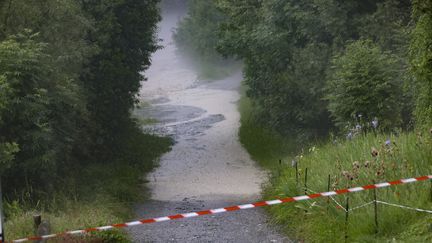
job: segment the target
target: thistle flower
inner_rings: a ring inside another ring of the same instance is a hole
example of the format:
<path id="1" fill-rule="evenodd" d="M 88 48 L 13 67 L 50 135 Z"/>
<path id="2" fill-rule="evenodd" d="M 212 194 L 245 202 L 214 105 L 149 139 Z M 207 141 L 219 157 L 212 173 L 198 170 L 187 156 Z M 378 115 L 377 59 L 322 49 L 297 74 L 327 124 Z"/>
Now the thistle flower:
<path id="1" fill-rule="evenodd" d="M 371 167 L 370 166 L 370 161 L 365 161 L 364 163 L 364 167 L 367 168 Z"/>
<path id="2" fill-rule="evenodd" d="M 377 128 L 379 123 L 378 124 L 378 120 L 376 117 L 372 120 L 371 124 L 374 129 L 376 129 Z"/>
<path id="3" fill-rule="evenodd" d="M 356 131 L 360 131 L 362 128 L 362 126 L 358 124 L 357 124 L 355 128 Z"/>
<path id="4" fill-rule="evenodd" d="M 373 147 L 371 149 L 371 155 L 374 157 L 378 156 L 379 153 L 377 149 Z"/>
<path id="5" fill-rule="evenodd" d="M 380 168 L 376 171 L 376 175 L 379 176 L 380 176 L 384 175 L 385 171 L 385 169 L 386 168 L 382 167 Z"/>
<path id="6" fill-rule="evenodd" d="M 353 168 L 358 169 L 360 169 L 360 163 L 358 161 L 354 161 L 352 165 L 353 165 Z"/>
<path id="7" fill-rule="evenodd" d="M 342 171 L 342 175 L 348 180 L 352 180 L 355 178 L 347 171 Z"/>

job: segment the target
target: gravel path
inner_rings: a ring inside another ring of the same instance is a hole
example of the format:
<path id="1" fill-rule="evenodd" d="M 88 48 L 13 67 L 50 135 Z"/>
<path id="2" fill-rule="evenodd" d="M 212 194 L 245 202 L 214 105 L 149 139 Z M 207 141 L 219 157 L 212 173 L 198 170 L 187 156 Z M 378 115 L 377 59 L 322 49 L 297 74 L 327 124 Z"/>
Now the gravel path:
<path id="1" fill-rule="evenodd" d="M 146 74 L 148 81 L 143 84 L 141 95 L 143 99 L 153 104 L 136 112 L 158 119 L 159 124 L 147 128 L 159 133 L 168 134 L 174 137 L 176 142 L 171 151 L 161 157 L 160 166 L 148 176 L 151 199 L 143 204 L 136 207 L 137 218 L 155 217 L 228 206 L 252 202 L 260 199 L 261 186 L 268 176 L 251 159 L 238 140 L 239 116 L 236 103 L 240 97 L 238 91 L 242 77 L 240 72 L 228 78 L 204 84 L 196 79 L 196 74 L 193 69 L 184 65 L 184 61 L 177 55 L 171 37 L 171 31 L 183 14 L 169 9 L 164 9 L 159 36 L 163 39 L 161 44 L 165 47 L 154 54 L 152 66 Z M 269 225 L 267 216 L 260 208 L 220 214 L 133 227 L 129 231 L 135 242 L 289 242 L 289 240 L 276 231 L 276 226 Z"/>

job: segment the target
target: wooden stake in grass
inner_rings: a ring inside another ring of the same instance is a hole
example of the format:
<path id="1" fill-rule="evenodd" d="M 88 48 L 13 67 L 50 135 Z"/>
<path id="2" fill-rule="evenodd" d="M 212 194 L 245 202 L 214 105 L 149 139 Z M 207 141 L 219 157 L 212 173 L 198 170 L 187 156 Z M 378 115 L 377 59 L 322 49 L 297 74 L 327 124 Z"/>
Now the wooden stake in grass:
<path id="1" fill-rule="evenodd" d="M 308 175 L 308 168 L 306 168 L 305 171 L 305 175 L 304 186 L 304 190 L 306 196 L 308 193 L 307 181 Z"/>
<path id="2" fill-rule="evenodd" d="M 346 206 L 345 223 L 345 242 L 348 242 L 348 237 L 349 221 L 349 196 L 347 196 L 346 201 Z"/>
<path id="3" fill-rule="evenodd" d="M 377 196 L 377 192 L 376 187 L 373 191 L 374 195 L 374 212 L 375 228 L 375 234 L 379 233 L 378 232 L 378 209 Z M 375 184 L 375 181 L 373 181 L 373 184 Z"/>
<path id="4" fill-rule="evenodd" d="M 432 180 L 430 180 L 430 200 L 432 203 Z"/>
<path id="5" fill-rule="evenodd" d="M 42 221 L 41 215 L 39 214 L 35 214 L 37 215 L 33 215 L 34 229 L 34 230 L 37 235 L 37 231 Z"/>
<path id="6" fill-rule="evenodd" d="M 283 160 L 279 159 L 279 166 L 278 173 L 280 178 L 281 175 L 281 171 L 282 167 L 281 169 L 282 161 Z"/>
<path id="7" fill-rule="evenodd" d="M 298 186 L 299 180 L 298 175 L 299 177 L 298 168 L 298 162 L 295 163 L 296 177 L 296 186 Z"/>

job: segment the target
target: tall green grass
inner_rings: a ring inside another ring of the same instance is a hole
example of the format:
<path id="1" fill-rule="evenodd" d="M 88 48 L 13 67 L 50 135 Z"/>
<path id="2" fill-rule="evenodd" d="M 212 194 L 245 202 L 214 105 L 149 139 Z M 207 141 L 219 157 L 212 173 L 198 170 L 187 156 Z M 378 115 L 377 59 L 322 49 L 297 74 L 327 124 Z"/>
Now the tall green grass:
<path id="1" fill-rule="evenodd" d="M 432 135 L 427 131 L 393 134 L 361 134 L 351 140 L 334 140 L 320 146 L 303 146 L 299 149 L 293 142 L 265 130 L 248 118 L 250 106 L 244 99 L 240 104 L 240 111 L 242 115 L 240 137 L 242 143 L 256 161 L 265 167 L 271 169 L 275 172 L 265 188 L 264 199 L 302 195 L 306 192 L 304 183 L 306 167 L 308 171 L 307 188 L 309 193 L 327 191 L 329 174 L 330 176 L 330 190 L 365 185 L 371 183 L 432 174 Z M 350 212 L 346 232 L 345 212 L 330 200 L 323 198 L 269 207 L 268 209 L 274 221 L 282 225 L 288 235 L 306 242 L 345 242 L 345 231 L 348 236 L 348 242 L 432 242 L 432 215 L 378 204 L 378 229 L 375 225 L 373 204 Z M 432 183 L 427 181 L 376 190 L 378 200 L 425 209 L 432 210 Z M 373 191 L 366 191 L 333 197 L 344 207 L 348 196 L 351 208 L 373 201 Z M 300 181 L 296 182 L 295 168 L 290 166 L 293 159 L 298 163 Z M 372 150 L 378 152 L 377 156 L 372 156 Z M 283 157 L 281 166 L 278 162 L 279 157 Z M 391 144 L 385 144 L 388 139 Z"/>

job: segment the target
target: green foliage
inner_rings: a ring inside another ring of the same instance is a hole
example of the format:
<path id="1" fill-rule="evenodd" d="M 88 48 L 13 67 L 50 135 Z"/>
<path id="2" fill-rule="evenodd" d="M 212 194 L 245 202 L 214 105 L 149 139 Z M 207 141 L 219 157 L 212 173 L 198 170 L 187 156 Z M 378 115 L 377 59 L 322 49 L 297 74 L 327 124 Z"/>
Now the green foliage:
<path id="1" fill-rule="evenodd" d="M 328 181 L 328 175 L 331 175 L 330 190 L 352 187 L 369 184 L 374 180 L 378 182 L 429 174 L 432 169 L 432 136 L 427 130 L 417 134 L 411 133 L 404 133 L 397 135 L 361 135 L 352 140 L 346 141 L 335 140 L 320 146 L 305 146 L 296 152 L 291 142 L 283 140 L 276 136 L 260 136 L 262 132 L 254 133 L 257 128 L 256 124 L 242 120 L 240 132 L 240 139 L 247 150 L 261 165 L 273 171 L 273 177 L 265 188 L 264 199 L 269 200 L 300 195 L 304 194 L 304 184 L 305 168 L 309 169 L 307 183 L 310 193 L 327 191 Z M 308 242 L 344 242 L 345 222 L 345 212 L 330 200 L 321 199 L 311 201 L 291 203 L 267 208 L 274 222 L 281 224 L 289 237 Z M 379 205 L 379 233 L 375 235 L 373 204 L 350 212 L 349 216 L 348 239 L 353 242 L 388 242 L 392 241 L 403 242 L 427 242 L 432 238 L 429 215 L 393 207 Z M 432 206 L 430 199 L 430 182 L 420 182 L 410 185 L 403 185 L 378 190 L 378 200 L 414 207 L 427 209 Z M 372 192 L 349 193 L 351 209 L 373 200 Z M 298 163 L 300 182 L 296 183 L 295 169 L 291 165 L 292 159 Z M 333 197 L 341 204 L 345 205 L 346 195 Z M 374 157 L 370 154 L 373 146 L 378 152 L 378 156 Z M 248 109 L 241 108 L 242 116 L 248 117 Z M 282 157 L 282 165 L 276 162 Z M 258 136 L 266 142 L 253 138 Z M 275 146 L 270 148 L 264 144 L 270 144 Z M 390 140 L 390 144 L 386 145 L 386 140 Z M 279 150 L 283 146 L 285 150 Z"/>
<path id="2" fill-rule="evenodd" d="M 301 2 L 295 1 L 233 1 L 223 0 L 218 2 L 222 10 L 227 16 L 227 20 L 222 25 L 221 31 L 223 35 L 220 50 L 227 55 L 231 54 L 241 57 L 245 62 L 245 73 L 246 83 L 249 88 L 247 95 L 252 98 L 262 118 L 260 122 L 284 135 L 290 134 L 306 140 L 315 137 L 325 136 L 332 127 L 326 105 L 323 101 L 324 94 L 325 76 L 329 69 L 332 56 L 339 53 L 343 49 L 347 40 L 357 39 L 363 27 L 360 23 L 364 18 L 374 14 L 376 7 L 375 1 L 305 1 Z M 396 28 L 389 25 L 389 29 Z"/>
<path id="3" fill-rule="evenodd" d="M 395 69 L 403 70 L 406 65 L 406 49 L 410 2 L 393 0 L 377 1 L 283 1 L 279 0 L 263 1 L 242 1 L 220 0 L 217 5 L 226 16 L 226 20 L 220 25 L 221 38 L 219 50 L 226 55 L 233 55 L 245 60 L 245 81 L 249 88 L 247 95 L 252 99 L 259 114 L 260 123 L 284 135 L 295 136 L 302 140 L 327 135 L 333 124 L 329 116 L 326 102 L 322 99 L 327 95 L 324 89 L 326 81 L 325 77 L 330 71 L 332 59 L 343 51 L 348 43 L 365 37 L 373 40 L 384 50 L 396 55 Z M 410 114 L 410 93 L 404 94 L 404 114 Z M 404 115 L 404 122 L 411 120 Z"/>
<path id="4" fill-rule="evenodd" d="M 216 50 L 217 45 L 219 40 L 218 31 L 219 24 L 224 20 L 224 16 L 216 7 L 215 1 L 211 0 L 190 0 L 188 3 L 188 15 L 182 19 L 178 26 L 174 35 L 174 39 L 179 49 L 189 54 L 194 58 L 198 58 L 202 61 L 212 62 L 221 60 L 220 55 Z"/>
<path id="5" fill-rule="evenodd" d="M 413 17 L 416 21 L 416 26 L 412 34 L 412 39 L 410 47 L 411 65 L 411 71 L 415 79 L 416 91 L 416 97 L 417 95 L 415 114 L 417 123 L 419 127 L 432 127 L 432 3 L 429 1 L 413 1 Z"/>
<path id="6" fill-rule="evenodd" d="M 254 112 L 252 102 L 243 94 L 239 102 L 239 111 L 241 115 L 239 134 L 240 142 L 248 151 L 252 158 L 260 163 L 260 165 L 268 169 L 275 169 L 279 164 L 279 160 L 287 156 L 300 148 L 300 144 L 296 143 L 292 139 L 291 137 L 284 137 L 277 133 L 257 123 L 254 117 Z"/>
<path id="7" fill-rule="evenodd" d="M 219 28 L 220 24 L 225 20 L 225 16 L 217 7 L 216 1 L 210 0 L 192 0 L 187 2 L 187 14 L 179 23 L 173 35 L 177 47 L 181 54 L 183 54 L 186 60 L 192 64 L 198 71 L 199 79 L 214 80 L 224 78 L 241 68 L 239 63 L 234 60 L 223 57 L 217 50 L 218 45 L 220 41 Z"/>
<path id="8" fill-rule="evenodd" d="M 142 175 L 153 167 L 158 156 L 169 149 L 170 139 L 143 134 L 136 120 L 130 117 L 137 99 L 136 95 L 143 77 L 141 73 L 150 65 L 150 54 L 157 49 L 155 40 L 156 24 L 160 18 L 157 0 L 148 1 L 132 0 L 89 1 L 63 0 L 0 0 L 0 175 L 2 179 L 4 197 L 14 206 L 7 209 L 8 230 L 27 235 L 30 228 L 22 216 L 28 212 L 37 209 L 52 217 L 56 230 L 64 230 L 60 225 L 72 221 L 67 229 L 79 228 L 109 223 L 108 219 L 120 222 L 131 214 L 114 212 L 119 208 L 131 208 L 131 200 L 138 200 Z M 80 222 L 98 202 L 107 205 L 118 204 L 97 212 L 91 222 Z M 125 239 L 124 234 L 109 232 L 96 237 L 115 242 Z M 72 211 L 67 210 L 85 205 L 88 209 Z M 60 207 L 70 201 L 74 203 Z M 23 210 L 15 214 L 17 208 Z M 18 219 L 18 225 L 12 224 Z M 61 222 L 56 222 L 57 216 Z"/>
<path id="9" fill-rule="evenodd" d="M 346 47 L 346 51 L 341 55 L 334 58 L 332 72 L 328 80 L 327 87 L 327 99 L 329 102 L 328 108 L 336 122 L 336 125 L 342 128 L 346 126 L 360 115 L 367 121 L 371 121 L 376 117 L 380 123 L 381 129 L 388 129 L 396 127 L 401 124 L 401 104 L 400 102 L 402 81 L 399 79 L 401 71 L 397 69 L 396 59 L 391 54 L 385 53 L 376 45 L 371 42 L 366 40 L 353 42 Z"/>
<path id="10" fill-rule="evenodd" d="M 14 181 L 24 181 L 20 186 L 29 186 L 30 178 L 34 179 L 40 182 L 42 186 L 49 190 L 52 182 L 42 179 L 48 174 L 56 174 L 57 166 L 62 165 L 53 162 L 63 158 L 64 149 L 71 143 L 64 139 L 65 134 L 74 135 L 74 127 L 58 126 L 60 120 L 66 118 L 72 121 L 76 119 L 70 111 L 78 110 L 77 104 L 67 103 L 73 101 L 74 90 L 73 86 L 65 79 L 62 88 L 59 84 L 62 80 L 52 80 L 53 64 L 46 60 L 52 57 L 44 52 L 47 44 L 36 41 L 37 35 L 27 31 L 22 34 L 11 37 L 0 43 L 0 72 L 5 78 L 10 89 L 7 101 L 7 106 L 2 113 L 1 139 L 6 142 L 16 142 L 21 150 L 16 155 L 16 160 L 13 167 L 9 168 L 6 174 L 6 183 Z M 64 129 L 63 134 L 59 133 L 60 128 Z M 53 144 L 57 145 L 57 150 L 52 148 Z M 15 188 L 10 185 L 6 188 Z"/>
<path id="11" fill-rule="evenodd" d="M 134 0 L 106 1 L 100 0 L 96 1 L 83 1 L 83 8 L 95 22 L 95 31 L 90 32 L 89 39 L 98 45 L 99 51 L 97 55 L 92 56 L 86 71 L 81 73 L 81 83 L 86 90 L 87 106 L 91 120 L 87 131 L 90 139 L 90 148 L 91 153 L 87 154 L 92 160 L 111 161 L 119 151 L 119 146 L 128 139 L 129 134 L 125 133 L 131 126 L 130 113 L 136 102 L 136 95 L 140 87 L 140 82 L 143 78 L 142 73 L 150 64 L 150 54 L 157 49 L 155 38 L 156 24 L 160 18 L 157 6 L 157 0 L 147 1 Z"/>

